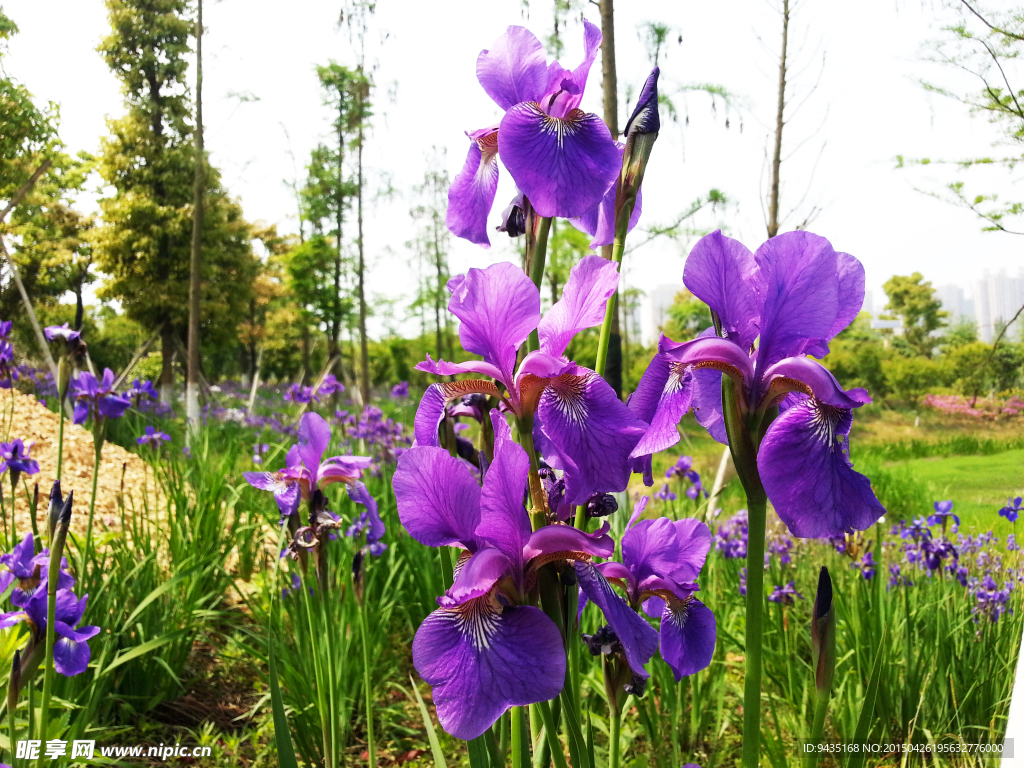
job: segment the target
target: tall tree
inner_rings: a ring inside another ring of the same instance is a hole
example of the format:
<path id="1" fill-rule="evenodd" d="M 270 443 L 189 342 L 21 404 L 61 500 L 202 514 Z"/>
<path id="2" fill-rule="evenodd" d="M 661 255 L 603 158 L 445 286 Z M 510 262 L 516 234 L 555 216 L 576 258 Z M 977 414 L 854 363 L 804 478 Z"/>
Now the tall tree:
<path id="1" fill-rule="evenodd" d="M 942 303 L 937 297 L 930 281 L 924 281 L 922 273 L 916 272 L 909 276 L 894 275 L 883 286 L 889 300 L 885 310 L 893 316 L 902 319 L 904 338 L 921 355 L 930 357 L 933 349 L 937 346 L 938 340 L 931 337 L 932 332 L 945 326 L 948 313 L 942 309 Z"/>
<path id="2" fill-rule="evenodd" d="M 190 258 L 188 333 L 188 355 L 186 397 L 186 414 L 191 429 L 198 428 L 200 416 L 199 402 L 200 352 L 199 332 L 201 304 L 201 261 L 203 210 L 203 200 L 205 192 L 205 157 L 203 144 L 202 97 L 202 46 L 203 24 L 203 0 L 197 0 L 196 43 L 196 83 L 194 184 L 192 230 Z"/>
<path id="3" fill-rule="evenodd" d="M 121 83 L 127 114 L 108 122 L 110 135 L 102 140 L 98 168 L 101 177 L 115 192 L 100 201 L 103 223 L 96 238 L 96 263 L 109 277 L 100 296 L 119 299 L 128 316 L 150 330 L 162 329 L 162 359 L 161 388 L 163 400 L 171 400 L 174 376 L 173 361 L 178 340 L 187 326 L 195 165 L 192 112 L 186 78 L 191 35 L 195 26 L 186 0 L 106 0 L 112 31 L 98 48 Z M 248 227 L 237 204 L 229 199 L 215 170 L 207 165 L 202 209 L 202 251 L 208 255 L 203 266 L 204 340 L 224 358 L 225 347 L 237 348 L 236 327 L 244 312 L 255 271 Z"/>
<path id="4" fill-rule="evenodd" d="M 435 148 L 435 154 L 429 158 L 423 182 L 414 189 L 419 201 L 410 211 L 410 217 L 420 225 L 416 237 L 407 244 L 416 254 L 425 272 L 420 294 L 415 303 L 421 303 L 432 308 L 436 341 L 435 348 L 436 357 L 440 359 L 444 355 L 452 359 L 451 333 L 448 322 L 446 285 L 449 278 L 448 257 L 451 236 L 445 222 L 447 207 L 447 191 L 451 181 L 443 165 L 443 158 L 439 158 Z"/>

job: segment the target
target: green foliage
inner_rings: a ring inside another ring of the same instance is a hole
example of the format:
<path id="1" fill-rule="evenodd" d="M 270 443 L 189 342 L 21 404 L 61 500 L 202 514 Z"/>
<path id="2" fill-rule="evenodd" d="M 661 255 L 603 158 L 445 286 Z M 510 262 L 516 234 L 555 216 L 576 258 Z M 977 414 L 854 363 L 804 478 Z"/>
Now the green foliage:
<path id="1" fill-rule="evenodd" d="M 674 341 L 682 342 L 694 339 L 711 324 L 711 316 L 710 311 L 706 304 L 687 290 L 683 290 L 676 294 L 672 304 L 667 311 L 668 319 L 661 331 Z"/>
<path id="2" fill-rule="evenodd" d="M 942 366 L 935 361 L 925 357 L 905 357 L 897 355 L 888 360 L 884 368 L 885 379 L 887 387 L 894 395 L 912 408 L 916 408 L 919 400 L 941 380 Z"/>
<path id="3" fill-rule="evenodd" d="M 931 334 L 945 325 L 944 319 L 948 316 L 947 312 L 941 309 L 941 302 L 935 297 L 931 282 L 925 282 L 922 273 L 916 272 L 909 276 L 894 275 L 883 286 L 889 300 L 885 310 L 902 319 L 905 340 L 921 355 L 929 356 L 936 343 Z"/>

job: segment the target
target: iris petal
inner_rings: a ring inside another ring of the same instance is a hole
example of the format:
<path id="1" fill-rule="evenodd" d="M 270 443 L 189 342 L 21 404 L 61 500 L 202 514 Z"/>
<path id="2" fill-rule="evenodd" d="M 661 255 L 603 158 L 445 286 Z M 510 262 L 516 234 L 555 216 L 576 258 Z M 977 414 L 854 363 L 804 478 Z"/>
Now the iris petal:
<path id="1" fill-rule="evenodd" d="M 487 219 L 492 207 L 498 184 L 497 143 L 497 133 L 493 131 L 480 137 L 469 134 L 471 142 L 464 165 L 449 187 L 446 225 L 456 235 L 484 247 L 490 246 L 487 230 Z"/>
<path id="2" fill-rule="evenodd" d="M 480 380 L 462 380 L 453 382 L 436 383 L 427 388 L 421 400 L 414 418 L 414 435 L 417 446 L 439 446 L 438 427 L 444 417 L 446 405 L 454 399 L 468 394 L 481 393 L 496 396 L 501 396 L 492 382 Z"/>
<path id="3" fill-rule="evenodd" d="M 555 357 L 560 357 L 574 336 L 582 330 L 598 325 L 603 321 L 607 302 L 616 291 L 619 279 L 617 263 L 595 255 L 585 257 L 572 268 L 560 298 L 542 318 L 538 326 L 540 350 Z"/>
<path id="4" fill-rule="evenodd" d="M 548 71 L 545 54 L 542 44 L 532 32 L 522 26 L 509 26 L 504 34 L 496 40 L 491 49 L 481 51 L 477 60 L 476 70 L 478 80 L 485 91 L 502 109 L 507 110 L 516 104 L 525 101 L 534 101 L 540 98 L 547 83 Z"/>
<path id="5" fill-rule="evenodd" d="M 670 667 L 677 682 L 683 677 L 691 675 L 709 666 L 713 656 L 716 640 L 716 624 L 714 614 L 704 604 L 693 597 L 674 607 L 667 604 L 662 615 L 660 629 L 660 649 L 662 657 Z"/>
<path id="6" fill-rule="evenodd" d="M 471 549 L 476 549 L 476 530 L 480 520 L 480 488 L 470 472 L 462 462 L 443 449 L 423 446 L 408 450 L 399 457 L 393 483 L 400 520 L 412 537 L 426 546 L 461 546 Z"/>
<path id="7" fill-rule="evenodd" d="M 548 116 L 535 102 L 525 102 L 512 107 L 503 118 L 498 136 L 500 154 L 503 162 L 539 216 L 579 217 L 597 205 L 620 170 L 621 159 L 606 125 L 597 115 L 572 110 L 563 118 Z"/>
<path id="8" fill-rule="evenodd" d="M 764 301 L 764 278 L 753 254 L 739 241 L 725 236 L 718 230 L 702 238 L 691 251 L 685 264 L 683 281 L 688 289 L 718 314 L 724 331 L 744 350 L 748 349 L 758 334 L 761 308 Z"/>
<path id="9" fill-rule="evenodd" d="M 481 512 L 477 535 L 502 552 L 513 565 L 513 573 L 522 573 L 523 557 L 523 548 L 530 537 L 531 527 L 530 520 L 523 504 L 529 470 L 529 459 L 524 449 L 510 439 L 496 437 L 493 460 L 485 475 L 481 495 Z"/>
<path id="10" fill-rule="evenodd" d="M 450 735 L 468 741 L 479 736 L 509 708 L 550 700 L 558 695 L 564 685 L 565 655 L 558 627 L 541 610 L 530 606 L 503 607 L 488 596 L 467 603 L 455 610 L 438 610 L 428 616 L 417 631 L 412 648 L 414 666 L 423 679 L 433 687 L 433 698 L 440 724 Z"/>
<path id="11" fill-rule="evenodd" d="M 777 513 L 793 534 L 802 538 L 840 536 L 847 532 L 866 529 L 886 512 L 873 493 L 868 478 L 854 471 L 849 456 L 848 437 L 852 421 L 852 411 L 831 406 L 810 397 L 782 412 L 769 428 L 760 446 L 757 461 L 764 488 Z"/>

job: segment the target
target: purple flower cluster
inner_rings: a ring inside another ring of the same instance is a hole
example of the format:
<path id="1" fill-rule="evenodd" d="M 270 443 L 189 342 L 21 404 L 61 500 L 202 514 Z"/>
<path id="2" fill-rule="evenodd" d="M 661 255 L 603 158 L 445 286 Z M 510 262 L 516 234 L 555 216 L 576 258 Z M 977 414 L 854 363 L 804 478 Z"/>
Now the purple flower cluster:
<path id="1" fill-rule="evenodd" d="M 803 595 L 796 590 L 794 581 L 790 580 L 785 586 L 774 586 L 772 593 L 767 597 L 768 601 L 778 603 L 781 605 L 793 605 L 796 599 L 804 600 Z"/>
<path id="2" fill-rule="evenodd" d="M 113 392 L 114 374 L 108 367 L 99 381 L 90 371 L 82 371 L 77 378 L 71 381 L 70 392 L 75 401 L 73 420 L 75 424 L 83 424 L 91 415 L 96 422 L 122 417 L 132 402 L 126 397 Z"/>
<path id="3" fill-rule="evenodd" d="M 986 574 L 979 584 L 974 585 L 974 593 L 976 604 L 972 610 L 976 622 L 982 617 L 987 617 L 992 623 L 996 622 L 1003 613 L 1008 611 L 1012 613 L 1012 608 L 1008 607 L 1009 598 L 1013 588 L 1013 581 L 1007 581 L 1002 589 L 1000 589 L 991 574 Z"/>
<path id="4" fill-rule="evenodd" d="M 747 554 L 748 524 L 748 517 L 746 509 L 741 509 L 726 521 L 719 525 L 715 534 L 715 547 L 717 552 L 721 553 L 723 557 L 731 559 L 745 558 Z"/>
<path id="5" fill-rule="evenodd" d="M 19 379 L 19 369 L 14 365 L 14 349 L 9 337 L 12 327 L 12 321 L 0 321 L 0 388 L 9 389 L 14 381 Z"/>

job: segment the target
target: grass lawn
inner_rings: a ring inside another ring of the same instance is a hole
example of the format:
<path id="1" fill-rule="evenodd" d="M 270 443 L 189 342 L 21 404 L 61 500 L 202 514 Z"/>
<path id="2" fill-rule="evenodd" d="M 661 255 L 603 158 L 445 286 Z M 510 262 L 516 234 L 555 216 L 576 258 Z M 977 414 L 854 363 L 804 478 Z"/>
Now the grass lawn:
<path id="1" fill-rule="evenodd" d="M 905 466 L 918 479 L 929 486 L 935 500 L 950 499 L 954 501 L 954 511 L 962 518 L 961 531 L 967 533 L 973 527 L 976 533 L 992 529 L 1001 537 L 1013 531 L 1013 526 L 997 514 L 998 510 L 1005 505 L 1008 497 L 1024 495 L 1024 450 L 1014 450 L 987 456 L 963 456 L 924 458 L 900 462 L 895 466 Z M 1020 521 L 1021 533 L 1024 534 L 1024 521 Z"/>

